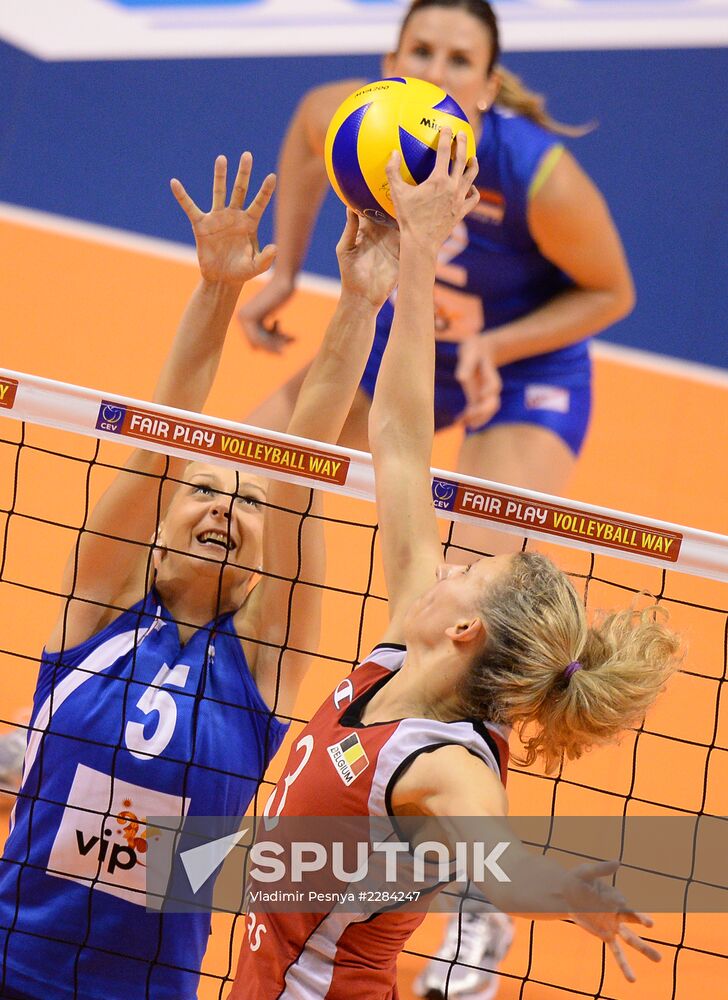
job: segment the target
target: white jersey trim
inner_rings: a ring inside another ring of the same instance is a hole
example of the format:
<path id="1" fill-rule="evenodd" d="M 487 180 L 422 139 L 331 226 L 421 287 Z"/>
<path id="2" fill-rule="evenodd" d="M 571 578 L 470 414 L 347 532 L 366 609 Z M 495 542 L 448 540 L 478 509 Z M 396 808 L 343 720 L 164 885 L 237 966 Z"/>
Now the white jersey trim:
<path id="1" fill-rule="evenodd" d="M 419 754 L 443 745 L 460 745 L 480 758 L 500 778 L 500 765 L 489 746 L 476 730 L 473 723 L 467 721 L 444 723 L 428 719 L 407 719 L 402 721 L 379 753 L 368 802 L 369 815 L 386 816 L 388 791 L 392 780 L 402 764 Z"/>
<path id="2" fill-rule="evenodd" d="M 49 696 L 41 706 L 32 724 L 25 755 L 23 767 L 23 782 L 36 761 L 42 738 L 53 716 L 69 696 L 88 680 L 110 666 L 142 641 L 156 624 L 156 617 L 154 622 L 144 630 L 134 629 L 111 637 L 99 646 L 76 666 L 67 668 L 72 671 L 52 690 Z M 10 826 L 14 824 L 14 809 Z"/>
<path id="3" fill-rule="evenodd" d="M 284 979 L 284 988 L 277 1000 L 320 1000 L 325 997 L 331 985 L 335 968 L 335 959 L 339 941 L 349 926 L 355 923 L 364 922 L 371 917 L 371 913 L 338 912 L 335 908 L 324 919 L 315 931 L 310 935 L 297 959 L 289 968 Z"/>
<path id="4" fill-rule="evenodd" d="M 399 670 L 403 665 L 406 655 L 406 648 L 399 646 L 392 646 L 383 644 L 374 648 L 371 654 L 361 661 L 361 666 L 367 665 L 372 663 L 382 667 L 392 672 Z"/>

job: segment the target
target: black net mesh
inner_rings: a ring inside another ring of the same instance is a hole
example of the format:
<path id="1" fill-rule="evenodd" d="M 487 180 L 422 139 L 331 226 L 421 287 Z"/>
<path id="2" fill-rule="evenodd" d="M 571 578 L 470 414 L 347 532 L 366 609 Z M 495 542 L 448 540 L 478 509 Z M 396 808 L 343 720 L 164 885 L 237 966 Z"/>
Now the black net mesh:
<path id="1" fill-rule="evenodd" d="M 512 769 L 508 782 L 511 811 L 522 815 L 728 815 L 728 703 L 725 696 L 728 637 L 728 596 L 726 586 L 696 577 L 552 544 L 539 543 L 572 577 L 590 610 L 626 605 L 641 592 L 650 592 L 670 613 L 672 624 L 686 636 L 688 652 L 683 668 L 653 712 L 616 747 L 598 751 L 548 777 L 538 769 Z M 14 763 L 20 755 L 8 740 L 15 727 L 26 731 L 44 641 L 68 598 L 60 583 L 67 554 L 76 550 L 92 508 L 125 459 L 122 447 L 7 420 L 0 425 L 0 621 L 0 714 L 3 754 L 0 758 L 0 788 L 9 807 L 16 792 Z M 298 585 L 323 587 L 323 622 L 320 648 L 307 651 L 313 658 L 294 711 L 286 744 L 263 777 L 254 768 L 245 776 L 255 783 L 251 812 L 260 813 L 285 761 L 285 751 L 326 694 L 335 687 L 379 639 L 387 620 L 374 505 L 329 494 L 323 508 L 329 566 L 324 580 L 297 580 Z M 571 924 L 517 922 L 515 942 L 501 967 L 500 997 L 528 1000 L 573 997 L 621 998 L 625 988 L 602 946 Z M 697 995 L 695 983 L 728 975 L 728 919 L 722 915 L 666 914 L 645 935 L 664 953 L 661 966 L 638 965 L 640 997 L 664 1000 L 686 1000 Z M 108 844 L 119 843 L 143 857 L 148 836 L 130 804 L 122 823 L 115 795 L 115 762 L 129 735 L 123 718 L 106 728 L 117 735 L 97 748 L 111 768 L 108 801 L 82 807 L 99 824 L 117 822 Z M 224 996 L 233 973 L 246 916 L 216 913 L 200 986 L 200 997 Z M 40 703 L 47 700 L 51 719 L 62 678 L 60 673 L 48 689 L 37 693 L 35 724 L 29 728 L 36 778 L 22 790 L 31 819 L 39 801 L 62 812 L 69 804 L 46 794 Z M 77 971 L 84 968 L 89 952 L 102 961 L 106 950 L 94 933 L 94 891 L 71 934 L 61 925 L 58 938 L 75 942 Z M 408 996 L 410 975 L 437 947 L 442 918 L 431 918 L 413 938 L 403 960 L 402 997 Z M 191 769 L 200 705 L 216 701 L 208 689 L 209 662 L 205 657 L 193 692 L 173 692 L 189 699 L 190 742 L 185 753 L 170 762 Z M 94 870 L 82 877 L 47 864 L 52 873 L 94 886 L 115 880 L 108 872 L 113 846 L 104 851 L 104 833 L 94 845 Z M 161 938 L 146 941 L 146 994 L 155 997 L 163 953 Z M 95 741 L 92 720 L 78 719 L 74 732 L 66 732 L 69 756 L 85 752 Z M 136 703 L 139 693 L 127 677 L 123 705 Z M 35 863 L 30 854 L 5 863 L 31 869 Z M 225 781 L 225 768 L 209 768 L 208 781 Z M 443 544 L 452 545 L 453 525 L 443 521 Z M 148 629 L 149 622 L 140 611 L 132 630 Z M 14 881 L 17 901 L 23 899 L 23 874 Z M 151 561 L 151 541 L 140 547 L 140 556 Z M 92 843 L 89 834 L 81 835 L 80 850 Z M 116 851 L 117 868 L 130 859 Z M 210 645 L 217 638 L 218 626 L 209 629 Z M 25 927 L 24 935 L 45 934 Z"/>

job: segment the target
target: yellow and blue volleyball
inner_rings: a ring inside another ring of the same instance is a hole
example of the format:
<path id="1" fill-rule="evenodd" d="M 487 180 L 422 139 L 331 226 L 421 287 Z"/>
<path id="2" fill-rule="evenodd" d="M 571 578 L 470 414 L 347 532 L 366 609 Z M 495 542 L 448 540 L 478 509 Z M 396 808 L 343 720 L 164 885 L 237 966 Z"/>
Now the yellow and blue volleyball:
<path id="1" fill-rule="evenodd" d="M 438 86 L 415 78 L 391 78 L 367 84 L 345 99 L 332 117 L 326 136 L 324 155 L 329 180 L 340 199 L 357 213 L 380 223 L 395 225 L 395 212 L 385 168 L 393 150 L 401 151 L 401 172 L 404 180 L 413 185 L 419 184 L 429 176 L 434 166 L 439 133 L 443 127 L 450 127 L 454 135 L 463 131 L 467 138 L 467 159 L 475 155 L 475 138 L 466 115 L 454 99 Z"/>

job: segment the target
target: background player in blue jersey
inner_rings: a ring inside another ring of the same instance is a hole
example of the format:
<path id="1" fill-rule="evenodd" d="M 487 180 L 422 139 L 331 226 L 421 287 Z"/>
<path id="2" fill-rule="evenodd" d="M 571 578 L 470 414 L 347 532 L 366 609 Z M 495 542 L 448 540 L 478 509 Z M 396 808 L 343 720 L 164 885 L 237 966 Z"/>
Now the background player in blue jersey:
<path id="1" fill-rule="evenodd" d="M 463 472 L 531 489 L 561 494 L 583 443 L 590 411 L 590 365 L 586 339 L 627 314 L 633 305 L 633 284 L 621 244 L 604 199 L 554 133 L 579 134 L 582 130 L 560 126 L 545 113 L 542 99 L 526 90 L 517 78 L 499 66 L 498 26 L 491 6 L 481 0 L 415 0 L 405 16 L 396 51 L 384 57 L 383 75 L 420 77 L 441 86 L 458 101 L 474 127 L 477 141 L 479 205 L 452 233 L 440 256 L 435 297 L 438 338 L 435 405 L 436 427 L 446 427 L 462 416 L 467 429 L 457 466 Z M 279 352 L 287 339 L 266 318 L 291 296 L 327 182 L 323 161 L 323 141 L 330 117 L 341 101 L 364 81 L 353 78 L 317 87 L 303 97 L 287 134 L 280 157 L 276 225 L 279 253 L 271 282 L 237 313 L 252 345 Z M 392 303 L 387 303 L 380 316 L 373 351 L 341 443 L 366 448 L 366 417 L 392 316 Z M 284 428 L 301 381 L 302 373 L 249 416 L 251 423 Z M 514 536 L 471 534 L 460 525 L 459 540 L 497 552 L 519 544 Z"/>
<path id="2" fill-rule="evenodd" d="M 534 490 L 562 495 L 587 432 L 591 401 L 591 366 L 586 338 L 628 314 L 634 302 L 632 281 L 621 243 L 602 195 L 559 140 L 558 133 L 578 134 L 583 130 L 561 127 L 545 113 L 542 99 L 526 90 L 518 79 L 498 65 L 500 51 L 497 20 L 491 6 L 482 0 L 414 0 L 405 15 L 396 51 L 384 57 L 385 76 L 416 76 L 441 86 L 459 102 L 474 127 L 477 142 L 479 205 L 453 232 L 440 254 L 435 293 L 437 343 L 435 417 L 438 430 L 462 418 L 466 429 L 457 464 L 460 472 Z M 266 320 L 292 293 L 327 182 L 323 161 L 324 136 L 333 111 L 364 80 L 350 79 L 315 88 L 303 97 L 284 142 L 279 165 L 280 186 L 276 211 L 276 238 L 280 250 L 272 280 L 237 313 L 251 344 L 269 350 L 282 351 L 287 337 Z M 477 965 L 495 966 L 510 942 L 510 921 L 497 915 L 487 921 L 472 919 L 462 928 L 452 923 L 441 955 L 453 958 L 460 943 L 460 967 L 448 979 L 449 996 L 495 990 L 494 978 L 472 970 Z M 394 311 L 390 301 L 380 313 L 373 350 L 341 440 L 345 445 L 367 449 L 367 415 Z M 246 418 L 252 423 L 274 428 L 284 428 L 305 372 L 300 373 Z M 456 524 L 453 537 L 457 547 L 502 553 L 520 546 L 519 537 Z M 434 965 L 419 986 L 444 989 L 446 965 Z M 454 548 L 456 562 L 464 557 Z"/>
<path id="3" fill-rule="evenodd" d="M 310 490 L 202 462 L 185 463 L 137 449 L 90 513 L 69 560 L 61 590 L 68 596 L 41 658 L 21 787 L 0 870 L 0 996 L 44 998 L 192 1000 L 197 994 L 199 971 L 210 930 L 210 912 L 147 912 L 146 860 L 151 843 L 163 844 L 146 817 L 230 817 L 221 835 L 235 831 L 280 743 L 302 673 L 318 643 L 320 588 L 291 581 L 320 582 L 324 558 L 320 520 L 300 517 L 318 504 Z M 155 402 L 196 411 L 205 405 L 242 283 L 266 270 L 275 256 L 275 247 L 258 248 L 256 229 L 276 183 L 270 174 L 247 209 L 243 209 L 253 160 L 248 152 L 241 159 L 230 202 L 226 206 L 226 160 L 216 160 L 211 211 L 203 214 L 176 179 L 171 188 L 193 226 L 201 275 L 159 379 Z M 351 215 L 337 249 L 342 271 L 342 297 L 289 424 L 292 433 L 327 441 L 338 437 L 371 346 L 376 315 L 395 281 L 398 238 Z M 178 876 L 179 863 L 160 845 L 154 867 Z"/>

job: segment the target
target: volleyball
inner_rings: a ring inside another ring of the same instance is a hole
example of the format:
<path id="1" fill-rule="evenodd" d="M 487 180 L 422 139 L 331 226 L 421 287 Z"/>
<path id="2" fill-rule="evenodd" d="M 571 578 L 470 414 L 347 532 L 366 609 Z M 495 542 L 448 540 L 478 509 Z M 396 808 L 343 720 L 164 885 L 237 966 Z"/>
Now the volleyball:
<path id="1" fill-rule="evenodd" d="M 429 176 L 434 166 L 439 133 L 443 127 L 450 127 L 454 135 L 463 131 L 467 139 L 467 158 L 476 155 L 474 134 L 466 115 L 454 99 L 438 86 L 415 78 L 390 78 L 367 84 L 346 98 L 332 117 L 326 136 L 324 154 L 328 177 L 339 198 L 356 212 L 379 223 L 396 225 L 396 216 L 385 168 L 393 150 L 401 152 L 401 173 L 405 181 L 416 186 Z"/>

